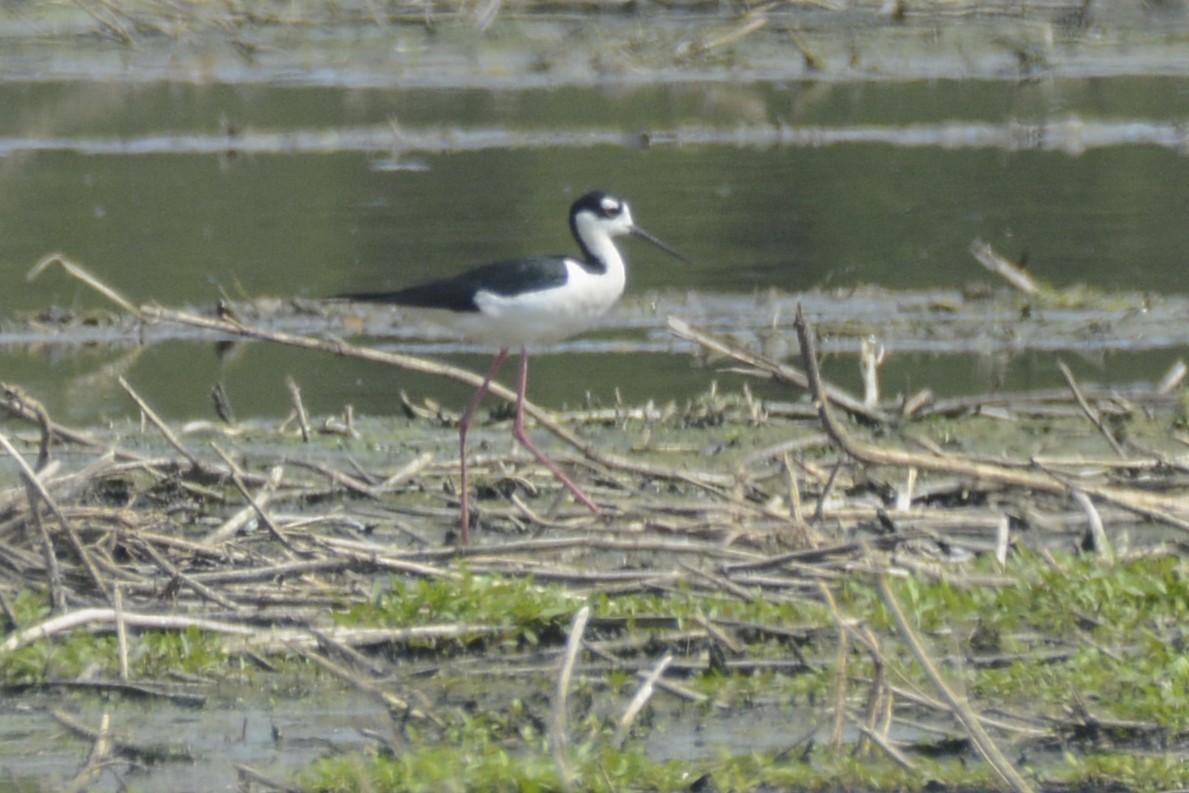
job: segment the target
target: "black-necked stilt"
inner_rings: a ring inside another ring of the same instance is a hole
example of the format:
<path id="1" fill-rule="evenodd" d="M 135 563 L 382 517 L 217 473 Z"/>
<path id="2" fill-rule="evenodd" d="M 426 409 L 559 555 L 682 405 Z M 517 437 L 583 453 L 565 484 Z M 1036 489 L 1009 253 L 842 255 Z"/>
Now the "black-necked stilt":
<path id="1" fill-rule="evenodd" d="M 498 354 L 459 421 L 460 442 L 462 543 L 468 542 L 470 525 L 466 440 L 475 411 L 512 348 L 520 348 L 520 362 L 513 430 L 514 437 L 581 502 L 597 515 L 599 508 L 559 467 L 531 442 L 524 430 L 523 411 L 527 381 L 528 345 L 559 340 L 588 329 L 623 293 L 626 278 L 625 263 L 613 240 L 628 233 L 641 237 L 683 261 L 685 257 L 635 224 L 625 201 L 605 192 L 598 191 L 585 194 L 571 205 L 569 219 L 571 231 L 582 252 L 581 258 L 562 255 L 530 257 L 492 263 L 455 276 L 393 292 L 343 295 L 350 300 L 386 303 L 432 313 L 432 320 L 457 330 L 469 339 L 499 348 Z"/>

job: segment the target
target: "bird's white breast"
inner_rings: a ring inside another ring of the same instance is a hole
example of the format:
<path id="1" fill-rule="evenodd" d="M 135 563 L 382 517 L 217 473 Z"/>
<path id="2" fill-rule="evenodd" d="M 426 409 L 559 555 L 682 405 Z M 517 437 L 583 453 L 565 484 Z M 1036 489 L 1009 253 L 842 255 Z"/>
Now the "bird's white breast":
<path id="1" fill-rule="evenodd" d="M 591 273 L 574 260 L 566 259 L 567 281 L 559 286 L 510 296 L 481 291 L 476 294 L 475 301 L 481 311 L 469 316 L 459 314 L 452 323 L 472 340 L 503 348 L 558 341 L 590 328 L 622 295 L 625 285 L 625 270 L 617 255 L 604 273 Z"/>

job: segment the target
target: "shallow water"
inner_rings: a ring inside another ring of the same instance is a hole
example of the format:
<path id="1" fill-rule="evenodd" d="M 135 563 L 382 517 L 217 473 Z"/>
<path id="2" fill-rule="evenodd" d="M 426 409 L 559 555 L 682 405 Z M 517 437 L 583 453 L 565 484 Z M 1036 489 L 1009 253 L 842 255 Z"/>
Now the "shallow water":
<path id="1" fill-rule="evenodd" d="M 712 44 L 734 21 L 722 15 L 666 17 L 647 36 L 625 17 L 602 18 L 598 35 L 578 34 L 566 16 L 501 19 L 485 36 L 463 23 L 441 24 L 432 36 L 419 27 L 330 26 L 320 33 L 250 29 L 255 55 L 246 58 L 198 23 L 174 42 L 143 36 L 134 50 L 78 37 L 95 21 L 66 15 L 42 21 L 71 44 L 47 44 L 14 21 L 0 92 L 0 200 L 6 315 L 24 318 L 53 304 L 83 313 L 106 304 L 87 289 L 55 272 L 25 284 L 20 274 L 50 250 L 65 253 L 136 301 L 210 307 L 222 297 L 310 296 L 401 286 L 503 256 L 571 250 L 564 210 L 575 195 L 598 185 L 629 197 L 638 221 L 694 259 L 690 267 L 630 241 L 629 301 L 595 337 L 543 352 L 583 351 L 581 356 L 539 356 L 533 392 L 547 406 L 625 399 L 681 399 L 706 389 L 707 372 L 690 366 L 687 348 L 650 331 L 647 356 L 620 354 L 638 344 L 630 300 L 735 299 L 734 333 L 753 337 L 774 319 L 754 294 L 875 285 L 890 290 L 960 289 L 973 281 L 1000 286 L 974 264 L 967 246 L 979 237 L 1057 287 L 1083 283 L 1102 290 L 1180 294 L 1189 227 L 1184 223 L 1189 65 L 1175 55 L 1185 18 L 1117 12 L 1081 27 L 1060 14 L 1030 20 L 980 19 L 956 27 L 918 16 L 894 27 L 847 15 L 774 16 L 732 48 Z M 283 375 L 297 379 L 314 410 L 392 411 L 394 387 L 454 399 L 452 389 L 360 367 L 332 368 L 312 355 L 250 349 L 224 360 L 183 342 L 141 351 L 59 345 L 69 334 L 31 344 L 0 337 L 0 368 L 69 420 L 86 422 L 130 411 L 111 374 L 121 372 L 170 419 L 209 417 L 209 388 L 224 379 L 241 417 L 268 417 L 288 409 Z M 900 342 L 883 372 L 888 394 L 931 384 L 941 394 L 1059 382 L 1050 357 L 1022 355 L 1008 343 L 937 359 Z M 1110 328 L 1098 335 L 1116 352 L 1147 352 L 1138 379 L 1153 381 L 1177 358 L 1176 348 L 1131 335 L 1110 343 Z M 781 31 L 798 29 L 826 68 L 812 73 Z M 1109 353 L 1089 361 L 1088 375 L 1120 378 Z M 839 363 L 835 377 L 857 381 L 852 361 Z M 881 322 L 857 300 L 854 321 Z M 1086 336 L 1060 348 L 1086 355 Z"/>

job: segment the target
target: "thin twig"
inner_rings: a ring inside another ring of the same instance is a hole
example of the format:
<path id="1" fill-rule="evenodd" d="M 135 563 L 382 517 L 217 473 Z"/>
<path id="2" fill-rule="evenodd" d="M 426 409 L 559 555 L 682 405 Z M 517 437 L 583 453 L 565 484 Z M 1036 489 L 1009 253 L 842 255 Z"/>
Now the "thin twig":
<path id="1" fill-rule="evenodd" d="M 800 388 L 808 388 L 809 382 L 806 374 L 796 369 L 751 352 L 737 345 L 691 326 L 682 320 L 670 316 L 667 321 L 670 332 L 679 337 L 748 365 L 765 373 L 774 379 L 794 385 Z M 861 400 L 832 385 L 825 385 L 825 389 L 832 401 L 848 412 L 878 423 L 886 423 L 887 419 L 877 408 L 867 405 Z"/>
<path id="2" fill-rule="evenodd" d="M 154 425 L 169 444 L 173 447 L 196 468 L 201 468 L 200 462 L 185 446 L 177 436 L 138 393 L 133 389 L 122 375 L 116 379 L 119 384 L 132 399 L 145 417 Z"/>
<path id="3" fill-rule="evenodd" d="M 356 674 L 303 644 L 296 642 L 287 642 L 288 647 L 331 674 L 350 683 L 360 690 L 379 698 L 389 710 L 403 718 L 410 718 L 429 721 L 440 727 L 445 727 L 444 722 L 431 711 L 422 709 L 412 705 L 409 701 Z"/>
<path id="4" fill-rule="evenodd" d="M 1105 425 L 1100 414 L 1089 404 L 1082 392 L 1072 372 L 1064 361 L 1058 360 L 1057 365 L 1073 395 L 1077 404 L 1082 412 L 1106 439 L 1117 454 L 1122 458 L 1126 458 L 1127 454 L 1122 446 Z"/>
<path id="5" fill-rule="evenodd" d="M 289 552 L 293 551 L 288 541 L 272 522 L 265 509 L 280 484 L 284 471 L 283 466 L 276 466 L 271 469 L 264 484 L 254 496 L 249 492 L 233 460 L 213 443 L 212 447 L 228 467 L 231 472 L 231 479 L 248 504 L 233 515 L 214 531 L 203 538 L 202 543 L 212 547 L 231 539 L 255 518 L 265 525 L 273 535 Z"/>
<path id="6" fill-rule="evenodd" d="M 56 501 L 46 489 L 37 475 L 4 434 L 0 432 L 0 445 L 14 460 L 21 470 L 23 478 L 56 518 L 62 531 L 66 536 L 97 590 L 110 602 L 111 597 L 99 572 L 86 547 Z M 31 498 L 30 508 L 35 514 L 38 510 L 38 504 Z M 46 541 L 49 542 L 49 537 L 46 533 Z M 49 553 L 54 553 L 51 546 Z"/>

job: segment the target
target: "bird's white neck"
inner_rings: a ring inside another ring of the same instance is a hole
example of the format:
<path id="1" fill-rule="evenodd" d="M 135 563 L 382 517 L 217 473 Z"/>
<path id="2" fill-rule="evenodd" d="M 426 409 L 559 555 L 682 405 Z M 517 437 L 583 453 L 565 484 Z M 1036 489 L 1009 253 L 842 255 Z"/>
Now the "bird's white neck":
<path id="1" fill-rule="evenodd" d="M 625 269 L 624 260 L 614 241 L 613 237 L 590 216 L 583 215 L 578 217 L 575 228 L 577 239 L 586 260 L 586 264 L 604 273 L 617 272 L 622 273 Z"/>

